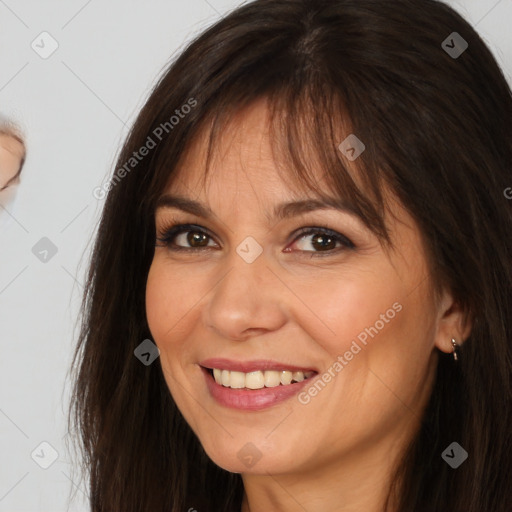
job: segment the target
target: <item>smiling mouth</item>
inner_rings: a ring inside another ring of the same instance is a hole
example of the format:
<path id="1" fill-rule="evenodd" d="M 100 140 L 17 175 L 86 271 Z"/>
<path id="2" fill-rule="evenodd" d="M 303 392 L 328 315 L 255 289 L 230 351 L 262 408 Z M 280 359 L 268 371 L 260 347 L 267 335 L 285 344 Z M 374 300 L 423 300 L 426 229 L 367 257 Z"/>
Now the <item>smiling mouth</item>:
<path id="1" fill-rule="evenodd" d="M 227 388 L 236 389 L 244 389 L 255 390 L 265 388 L 271 388 L 281 386 L 287 386 L 304 381 L 316 375 L 316 371 L 302 371 L 276 370 L 254 371 L 246 373 L 242 372 L 215 368 L 203 368 L 210 374 L 217 384 Z"/>

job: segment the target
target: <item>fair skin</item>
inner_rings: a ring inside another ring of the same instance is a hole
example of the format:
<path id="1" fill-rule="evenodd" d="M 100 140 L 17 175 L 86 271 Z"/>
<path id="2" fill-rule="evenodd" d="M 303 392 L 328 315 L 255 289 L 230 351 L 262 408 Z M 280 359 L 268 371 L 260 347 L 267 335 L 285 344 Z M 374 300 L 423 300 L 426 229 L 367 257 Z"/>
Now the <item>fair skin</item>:
<path id="1" fill-rule="evenodd" d="M 0 134 L 0 191 L 5 190 L 10 186 L 16 184 L 19 178 L 18 174 L 20 169 L 22 159 L 24 155 L 24 148 L 23 144 L 13 137 L 7 134 Z"/>
<path id="2" fill-rule="evenodd" d="M 432 386 L 436 361 L 435 347 L 451 353 L 451 337 L 461 343 L 469 333 L 462 323 L 462 314 L 447 291 L 435 299 L 418 228 L 406 211 L 395 202 L 388 223 L 396 249 L 386 253 L 375 235 L 356 216 L 331 208 L 312 211 L 279 220 L 271 217 L 276 204 L 307 198 L 307 194 L 278 173 L 268 138 L 265 103 L 258 102 L 235 118 L 219 142 L 211 169 L 212 181 L 202 186 L 206 140 L 200 137 L 180 163 L 177 176 L 164 193 L 189 197 L 211 208 L 214 215 L 206 219 L 168 206 L 156 210 L 157 238 L 171 221 L 196 224 L 209 232 L 207 248 L 197 243 L 195 252 L 176 252 L 158 242 L 147 280 L 146 308 L 149 327 L 159 350 L 164 375 L 173 398 L 210 458 L 221 467 L 242 475 L 245 491 L 242 512 L 294 511 L 321 512 L 378 512 L 386 496 L 393 466 L 408 440 L 416 433 Z M 260 410 L 241 410 L 220 404 L 209 391 L 200 362 L 212 357 L 241 361 L 268 359 L 317 370 L 305 389 L 317 382 L 350 347 L 353 341 L 396 303 L 403 307 L 379 329 L 347 364 L 305 405 L 295 396 Z M 347 237 L 356 247 L 326 250 L 313 243 L 319 235 L 296 236 L 295 232 L 301 227 L 326 227 Z M 252 263 L 247 263 L 235 250 L 250 235 L 264 250 Z M 261 458 L 251 468 L 238 453 L 248 442 L 255 446 Z M 172 239 L 177 246 L 193 247 L 186 231 Z"/>

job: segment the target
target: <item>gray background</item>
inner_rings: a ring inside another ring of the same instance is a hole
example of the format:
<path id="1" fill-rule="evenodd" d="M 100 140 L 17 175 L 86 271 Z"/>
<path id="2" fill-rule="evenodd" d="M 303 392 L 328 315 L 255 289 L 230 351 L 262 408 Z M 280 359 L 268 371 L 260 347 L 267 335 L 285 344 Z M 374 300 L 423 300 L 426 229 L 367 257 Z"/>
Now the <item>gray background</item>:
<path id="1" fill-rule="evenodd" d="M 9 215 L 0 210 L 0 512 L 55 511 L 87 511 L 87 489 L 72 470 L 71 457 L 66 448 L 66 411 L 70 386 L 68 371 L 77 334 L 76 321 L 90 247 L 103 202 L 93 197 L 93 190 L 105 182 L 115 160 L 116 152 L 130 125 L 159 74 L 171 57 L 192 37 L 240 2 L 233 0 L 203 0 L 135 2 L 131 0 L 70 0 L 66 1 L 0 0 L 0 113 L 14 119 L 27 134 L 28 157 L 14 203 L 8 206 Z M 469 20 L 490 46 L 510 81 L 512 74 L 512 37 L 508 28 L 512 19 L 512 0 L 460 0 L 448 2 Z M 40 33 L 47 31 L 58 44 L 58 49 L 45 60 L 31 47 L 33 40 L 41 52 L 51 49 L 52 40 Z M 46 236 L 58 252 L 40 253 L 48 242 L 38 242 Z M 77 494 L 68 507 L 68 495 L 73 488 Z M 38 243 L 43 244 L 39 250 L 31 250 Z"/>

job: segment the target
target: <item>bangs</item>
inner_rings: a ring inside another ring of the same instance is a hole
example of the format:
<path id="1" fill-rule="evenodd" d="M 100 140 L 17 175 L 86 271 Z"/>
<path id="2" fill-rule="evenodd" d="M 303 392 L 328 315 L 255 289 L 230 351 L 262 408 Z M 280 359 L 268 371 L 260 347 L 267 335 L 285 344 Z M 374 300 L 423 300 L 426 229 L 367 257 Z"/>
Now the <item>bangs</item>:
<path id="1" fill-rule="evenodd" d="M 348 158 L 340 148 L 341 143 L 351 135 L 350 141 L 354 140 L 355 131 L 338 94 L 323 85 L 317 90 L 311 87 L 302 89 L 299 94 L 293 94 L 294 87 L 286 87 L 251 97 L 245 95 L 237 98 L 236 93 L 244 88 L 235 84 L 232 91 L 225 91 L 210 108 L 189 138 L 181 156 L 192 149 L 197 140 L 207 140 L 206 163 L 203 176 L 203 187 L 209 175 L 213 159 L 218 156 L 217 148 L 221 147 L 219 139 L 227 133 L 235 118 L 243 117 L 244 110 L 260 100 L 265 100 L 268 116 L 268 132 L 275 166 L 281 178 L 292 187 L 320 200 L 336 200 L 358 217 L 379 240 L 384 247 L 392 248 L 392 243 L 385 221 L 386 216 L 390 211 L 384 199 L 385 180 L 382 175 L 383 171 L 373 162 L 371 149 L 366 145 L 357 159 Z M 349 156 L 357 153 L 348 151 Z"/>

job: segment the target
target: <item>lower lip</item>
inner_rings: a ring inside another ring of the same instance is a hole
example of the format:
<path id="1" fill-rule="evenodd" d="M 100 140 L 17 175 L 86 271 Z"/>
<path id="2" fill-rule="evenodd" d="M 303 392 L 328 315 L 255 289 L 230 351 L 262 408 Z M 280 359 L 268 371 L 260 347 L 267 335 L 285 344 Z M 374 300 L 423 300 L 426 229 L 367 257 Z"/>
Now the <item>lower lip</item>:
<path id="1" fill-rule="evenodd" d="M 302 388 L 310 383 L 314 376 L 301 382 L 268 388 L 263 388 L 255 390 L 241 389 L 234 389 L 217 384 L 211 374 L 206 369 L 201 368 L 205 377 L 209 391 L 213 398 L 221 405 L 234 409 L 255 411 L 262 410 L 287 400 L 299 393 Z"/>

